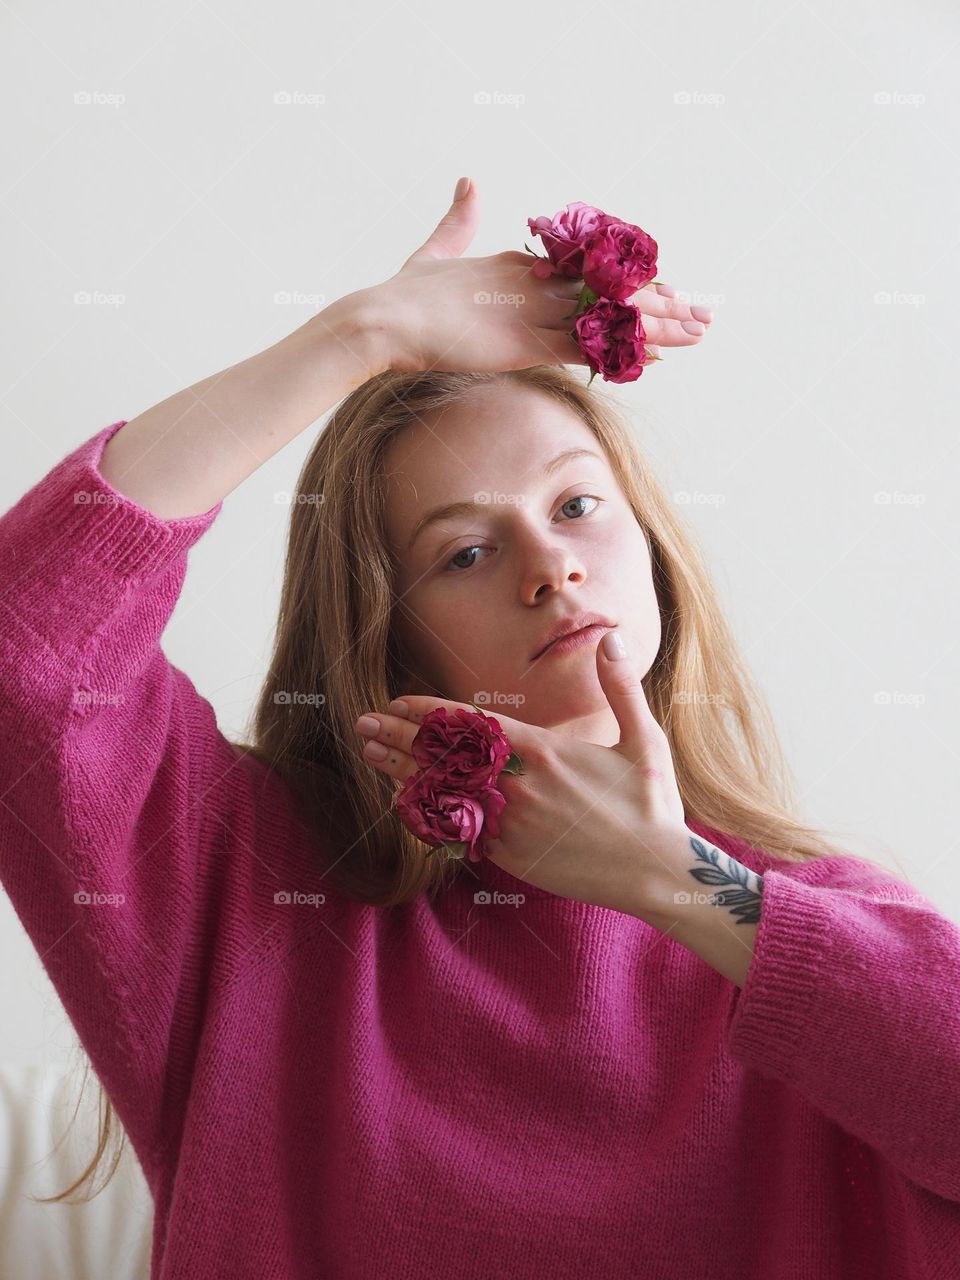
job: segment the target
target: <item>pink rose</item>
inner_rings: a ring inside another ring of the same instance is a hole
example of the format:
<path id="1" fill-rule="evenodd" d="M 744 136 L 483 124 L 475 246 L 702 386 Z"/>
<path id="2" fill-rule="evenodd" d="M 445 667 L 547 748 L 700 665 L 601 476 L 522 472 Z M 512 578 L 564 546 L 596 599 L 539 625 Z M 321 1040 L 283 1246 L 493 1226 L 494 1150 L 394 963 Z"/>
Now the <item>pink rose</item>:
<path id="1" fill-rule="evenodd" d="M 593 370 L 600 373 L 607 382 L 622 383 L 635 380 L 640 377 L 647 357 L 644 344 L 646 339 L 640 311 L 633 305 L 601 298 L 585 310 L 576 320 L 575 329 L 578 342 Z"/>
<path id="2" fill-rule="evenodd" d="M 431 845 L 464 844 L 468 861 L 479 861 L 486 851 L 485 832 L 493 839 L 499 836 L 499 816 L 505 804 L 505 796 L 491 784 L 471 793 L 459 793 L 448 790 L 446 782 L 433 782 L 429 773 L 418 772 L 408 779 L 396 799 L 396 808 L 404 824 L 418 838 Z"/>
<path id="3" fill-rule="evenodd" d="M 541 216 L 535 219 L 528 218 L 528 225 L 532 233 L 541 237 L 550 263 L 538 258 L 533 268 L 535 274 L 542 278 L 554 274 L 559 274 L 573 278 L 583 277 L 583 254 L 584 242 L 590 233 L 602 225 L 609 216 L 599 209 L 580 201 L 574 201 L 552 218 Z"/>
<path id="4" fill-rule="evenodd" d="M 511 748 L 496 718 L 458 708 L 451 717 L 445 708 L 439 707 L 424 717 L 411 749 L 415 762 L 421 770 L 429 770 L 435 776 L 441 776 L 449 789 L 456 791 L 473 791 L 495 781 L 510 756 Z"/>
<path id="5" fill-rule="evenodd" d="M 499 817 L 507 800 L 495 784 L 501 772 L 522 772 L 522 762 L 511 748 L 496 718 L 458 707 L 452 716 L 441 706 L 425 716 L 410 748 L 418 769 L 406 781 L 394 801 L 400 818 L 412 833 L 427 844 L 448 847 L 449 856 L 479 861 L 486 852 L 486 837 L 499 838 Z"/>
<path id="6" fill-rule="evenodd" d="M 582 258 L 582 274 L 585 284 L 600 298 L 625 302 L 639 289 L 656 277 L 658 247 L 656 241 L 636 225 L 609 218 L 586 238 Z"/>

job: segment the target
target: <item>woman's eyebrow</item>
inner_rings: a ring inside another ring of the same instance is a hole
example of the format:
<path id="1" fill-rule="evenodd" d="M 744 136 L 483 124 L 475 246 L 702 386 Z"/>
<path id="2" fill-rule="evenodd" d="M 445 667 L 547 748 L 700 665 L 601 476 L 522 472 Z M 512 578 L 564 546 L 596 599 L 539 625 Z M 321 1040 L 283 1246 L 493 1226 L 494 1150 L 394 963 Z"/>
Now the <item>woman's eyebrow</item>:
<path id="1" fill-rule="evenodd" d="M 411 550 L 416 540 L 427 527 L 442 520 L 462 515 L 468 515 L 480 510 L 489 510 L 489 504 L 472 501 L 458 501 L 433 508 L 419 520 L 407 544 L 407 552 Z M 545 465 L 540 478 L 547 478 L 567 463 L 581 457 L 591 457 L 600 461 L 605 461 L 596 451 L 582 447 L 571 447 L 558 454 Z"/>

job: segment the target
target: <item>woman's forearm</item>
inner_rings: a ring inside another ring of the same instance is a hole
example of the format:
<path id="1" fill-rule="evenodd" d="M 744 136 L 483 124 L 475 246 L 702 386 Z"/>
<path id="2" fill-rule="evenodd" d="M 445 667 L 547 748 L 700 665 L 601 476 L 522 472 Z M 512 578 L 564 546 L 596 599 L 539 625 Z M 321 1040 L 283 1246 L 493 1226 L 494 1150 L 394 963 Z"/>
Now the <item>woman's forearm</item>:
<path id="1" fill-rule="evenodd" d="M 203 514 L 353 389 L 390 366 L 389 350 L 368 290 L 342 297 L 271 347 L 178 392 L 127 422 L 109 441 L 101 457 L 101 474 L 114 488 L 164 519 Z"/>

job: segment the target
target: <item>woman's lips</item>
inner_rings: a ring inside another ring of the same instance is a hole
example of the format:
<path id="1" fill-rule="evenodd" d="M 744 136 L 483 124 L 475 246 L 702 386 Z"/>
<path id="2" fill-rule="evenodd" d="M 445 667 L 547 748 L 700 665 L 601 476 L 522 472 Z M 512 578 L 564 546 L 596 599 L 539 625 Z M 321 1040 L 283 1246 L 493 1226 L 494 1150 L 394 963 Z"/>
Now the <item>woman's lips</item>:
<path id="1" fill-rule="evenodd" d="M 601 635 L 612 628 L 603 624 L 594 624 L 565 636 L 549 645 L 539 656 L 537 662 L 549 655 L 556 654 L 568 653 L 590 644 L 596 645 Z"/>

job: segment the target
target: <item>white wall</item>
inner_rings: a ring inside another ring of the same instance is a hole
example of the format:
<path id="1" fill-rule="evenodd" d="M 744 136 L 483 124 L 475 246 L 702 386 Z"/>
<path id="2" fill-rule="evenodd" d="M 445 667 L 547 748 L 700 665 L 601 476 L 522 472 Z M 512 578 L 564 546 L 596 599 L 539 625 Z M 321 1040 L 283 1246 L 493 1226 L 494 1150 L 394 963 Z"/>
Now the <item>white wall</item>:
<path id="1" fill-rule="evenodd" d="M 944 5 L 786 3 L 728 6 L 555 5 L 544 11 L 490 4 L 475 18 L 444 4 L 263 5 L 206 0 L 169 7 L 33 5 L 15 0 L 0 13 L 7 126 L 2 138 L 0 221 L 5 299 L 0 346 L 0 408 L 6 453 L 0 496 L 4 509 L 67 452 L 96 431 L 274 342 L 330 300 L 393 274 L 445 211 L 460 173 L 476 178 L 485 213 L 472 256 L 524 246 L 527 219 L 581 198 L 643 225 L 660 241 L 660 278 L 715 302 L 713 331 L 699 349 L 672 351 L 636 384 L 615 388 L 672 492 L 702 495 L 683 508 L 705 546 L 747 655 L 770 698 L 812 822 L 851 831 L 850 849 L 882 858 L 960 920 L 960 843 L 942 801 L 955 793 L 958 642 L 956 499 L 960 117 L 956 113 L 960 19 Z M 224 732 L 240 734 L 264 670 L 277 603 L 287 514 L 272 495 L 292 485 L 314 432 L 306 432 L 228 498 L 220 519 L 191 554 L 191 570 L 164 647 L 216 706 Z M 69 1057 L 72 1032 L 8 900 L 0 895 L 0 1057 L 27 1062 Z M 75 305 L 76 292 L 124 295 L 122 305 Z M 315 304 L 276 304 L 280 290 L 321 296 Z M 277 92 L 326 100 L 275 104 Z M 878 504 L 878 491 L 909 499 Z"/>

